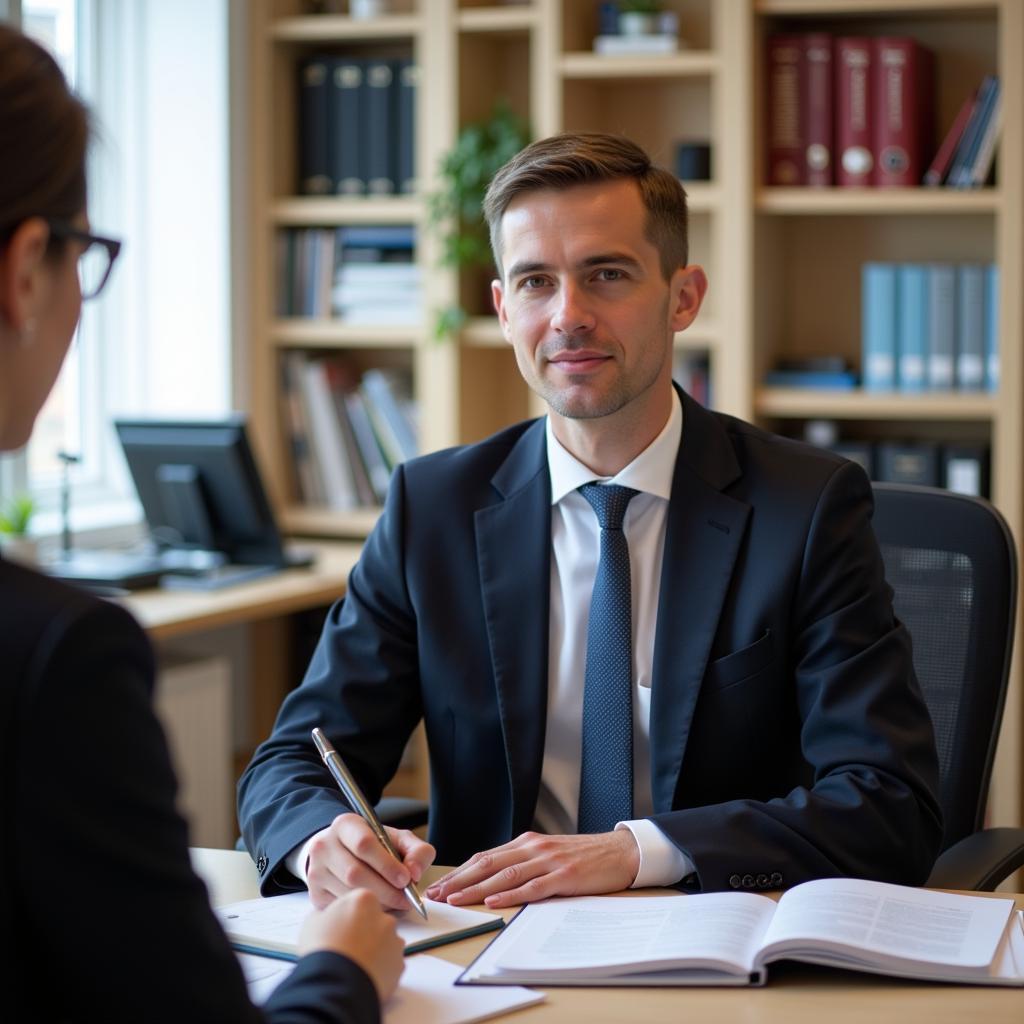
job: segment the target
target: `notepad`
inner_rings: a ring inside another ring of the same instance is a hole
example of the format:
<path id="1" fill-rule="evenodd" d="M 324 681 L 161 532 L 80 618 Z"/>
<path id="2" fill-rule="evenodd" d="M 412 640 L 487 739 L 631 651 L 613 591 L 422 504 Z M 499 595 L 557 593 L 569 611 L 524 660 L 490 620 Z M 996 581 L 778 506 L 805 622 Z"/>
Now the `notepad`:
<path id="1" fill-rule="evenodd" d="M 554 900 L 525 907 L 460 977 L 460 984 L 518 984 L 594 986 L 764 985 L 769 964 L 784 959 L 914 979 L 997 985 L 1024 985 L 1024 915 L 1014 909 L 1014 900 L 958 895 L 853 879 L 830 879 L 807 882 L 786 892 L 777 903 L 761 895 L 739 892 L 657 897 L 588 897 Z"/>
<path id="2" fill-rule="evenodd" d="M 454 986 L 461 968 L 433 956 L 423 955 L 408 960 L 397 991 L 383 1006 L 383 1024 L 472 1024 L 544 1001 L 544 995 L 518 986 L 505 986 L 487 989 Z M 238 954 L 253 1002 L 263 1005 L 275 989 L 294 968 L 294 964 L 245 954 Z"/>
<path id="3" fill-rule="evenodd" d="M 307 892 L 298 892 L 285 895 L 241 901 L 216 908 L 216 912 L 233 947 L 237 950 L 289 960 L 297 959 L 297 946 L 301 924 L 311 909 Z M 425 921 L 411 909 L 399 915 L 398 932 L 404 941 L 406 955 L 502 928 L 503 920 L 497 915 L 425 900 L 429 919 Z"/>

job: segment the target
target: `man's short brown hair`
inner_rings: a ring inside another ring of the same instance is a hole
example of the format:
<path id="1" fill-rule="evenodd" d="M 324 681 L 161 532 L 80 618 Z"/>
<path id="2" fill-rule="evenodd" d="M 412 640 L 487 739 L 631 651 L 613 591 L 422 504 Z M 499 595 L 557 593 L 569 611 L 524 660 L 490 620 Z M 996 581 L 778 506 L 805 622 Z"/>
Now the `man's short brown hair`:
<path id="1" fill-rule="evenodd" d="M 576 186 L 627 179 L 637 183 L 647 215 L 645 236 L 659 251 L 661 270 L 667 281 L 678 268 L 688 265 L 688 243 L 686 194 L 680 182 L 668 171 L 654 165 L 644 150 L 625 137 L 598 133 L 564 133 L 536 141 L 523 149 L 495 174 L 488 187 L 483 206 L 490 233 L 492 250 L 499 275 L 503 275 L 501 252 L 501 218 L 508 207 L 520 194 L 549 189 L 560 190 Z"/>

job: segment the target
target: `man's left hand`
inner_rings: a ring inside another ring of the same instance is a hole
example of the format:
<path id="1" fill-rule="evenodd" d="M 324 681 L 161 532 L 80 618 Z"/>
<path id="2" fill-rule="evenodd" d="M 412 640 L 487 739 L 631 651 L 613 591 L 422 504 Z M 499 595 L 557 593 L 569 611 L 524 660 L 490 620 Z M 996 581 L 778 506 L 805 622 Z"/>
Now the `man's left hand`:
<path id="1" fill-rule="evenodd" d="M 491 908 L 505 908 L 556 896 L 583 895 L 620 891 L 629 887 L 636 878 L 640 864 L 639 846 L 628 828 L 606 833 L 578 835 L 549 835 L 527 832 L 505 845 L 477 854 L 426 889 L 428 898 L 459 905 L 484 903 Z"/>

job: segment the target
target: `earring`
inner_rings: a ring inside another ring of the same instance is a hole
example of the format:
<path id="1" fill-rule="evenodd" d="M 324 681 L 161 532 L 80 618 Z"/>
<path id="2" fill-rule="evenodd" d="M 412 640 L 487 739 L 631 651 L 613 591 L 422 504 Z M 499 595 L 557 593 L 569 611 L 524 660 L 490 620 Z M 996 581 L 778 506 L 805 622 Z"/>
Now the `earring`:
<path id="1" fill-rule="evenodd" d="M 22 348 L 28 348 L 32 346 L 34 342 L 37 324 L 35 318 L 30 318 L 25 323 L 19 335 L 19 343 Z"/>

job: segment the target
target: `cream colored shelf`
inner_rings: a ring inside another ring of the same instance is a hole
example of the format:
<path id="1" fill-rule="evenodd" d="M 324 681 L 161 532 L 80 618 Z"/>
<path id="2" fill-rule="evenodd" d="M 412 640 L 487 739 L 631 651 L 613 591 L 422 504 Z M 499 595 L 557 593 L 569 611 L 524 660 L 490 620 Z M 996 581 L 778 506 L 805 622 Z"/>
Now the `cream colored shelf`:
<path id="1" fill-rule="evenodd" d="M 466 33 L 497 34 L 528 31 L 538 24 L 538 13 L 532 5 L 521 4 L 504 6 L 465 8 L 458 11 L 456 17 L 456 24 L 459 30 Z"/>
<path id="2" fill-rule="evenodd" d="M 897 189 L 851 188 L 806 188 L 762 187 L 756 194 L 756 210 L 763 213 L 806 215 L 853 214 L 944 215 L 995 213 L 1000 209 L 1001 193 L 999 189 L 958 190 L 943 188 L 901 188 Z"/>
<path id="3" fill-rule="evenodd" d="M 895 0 L 805 0 L 754 0 L 757 14 L 772 15 L 811 15 L 822 19 L 834 15 L 853 15 L 860 16 L 876 14 L 891 16 L 919 16 L 935 12 L 943 13 L 964 11 L 991 10 L 994 6 L 993 0 Z"/>
<path id="4" fill-rule="evenodd" d="M 282 226 L 325 226 L 355 224 L 404 224 L 419 222 L 424 214 L 424 203 L 419 198 L 402 196 L 393 198 L 375 197 L 353 198 L 317 197 L 289 197 L 275 201 L 270 207 L 269 212 L 272 223 Z"/>
<path id="5" fill-rule="evenodd" d="M 296 505 L 290 505 L 281 510 L 279 516 L 282 532 L 294 536 L 309 536 L 339 538 L 365 538 L 373 528 L 381 513 L 381 508 L 361 508 L 342 512 L 325 508 Z"/>
<path id="6" fill-rule="evenodd" d="M 997 414 L 996 396 L 985 393 L 938 393 L 930 394 L 882 393 L 776 388 L 762 388 L 756 394 L 756 410 L 759 415 L 786 418 L 825 417 L 835 419 L 949 420 L 960 421 L 989 420 Z"/>
<path id="7" fill-rule="evenodd" d="M 396 15 L 370 19 L 356 19 L 344 16 L 321 15 L 286 17 L 271 24 L 269 32 L 271 39 L 280 42 L 322 42 L 387 40 L 412 37 L 421 31 L 424 19 L 415 15 Z"/>
<path id="8" fill-rule="evenodd" d="M 414 326 L 403 326 L 354 325 L 337 320 L 305 318 L 288 318 L 274 321 L 270 331 L 272 340 L 278 344 L 295 347 L 394 348 L 407 348 L 416 346 L 420 337 L 420 329 Z"/>
<path id="9" fill-rule="evenodd" d="M 697 213 L 712 212 L 720 208 L 723 200 L 723 194 L 721 188 L 713 183 L 695 182 L 684 182 L 683 183 L 687 196 L 687 207 L 690 212 Z"/>
<path id="10" fill-rule="evenodd" d="M 565 79 L 659 78 L 700 77 L 710 76 L 719 70 L 720 62 L 717 55 L 709 51 L 684 51 L 673 55 L 617 56 L 600 55 L 589 52 L 565 53 L 558 61 L 558 70 Z"/>

